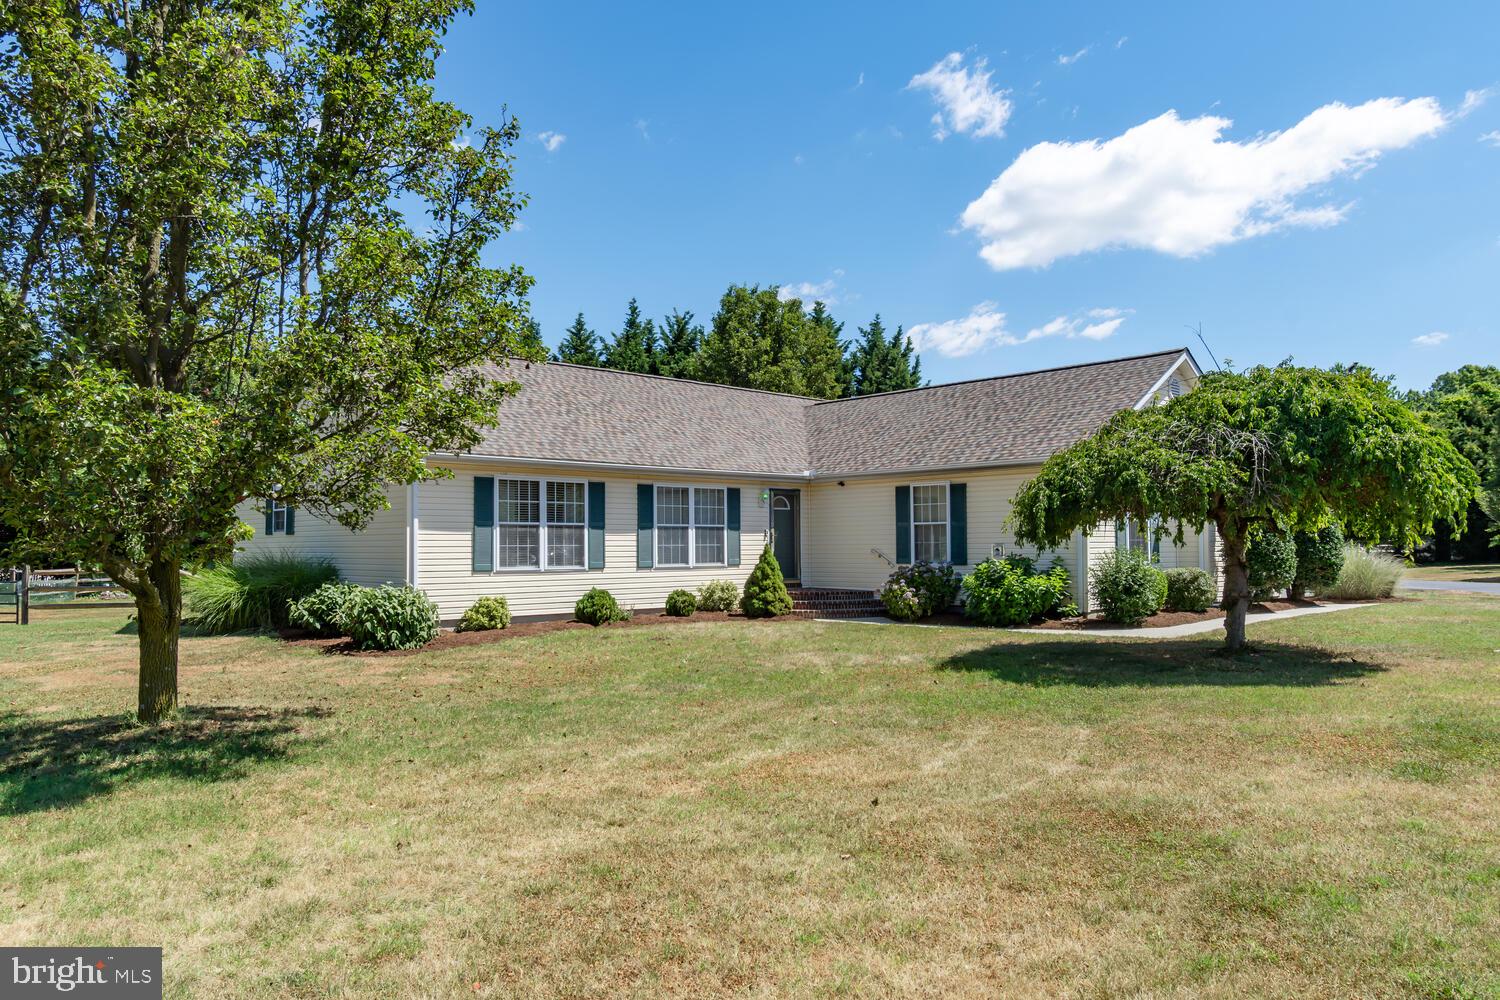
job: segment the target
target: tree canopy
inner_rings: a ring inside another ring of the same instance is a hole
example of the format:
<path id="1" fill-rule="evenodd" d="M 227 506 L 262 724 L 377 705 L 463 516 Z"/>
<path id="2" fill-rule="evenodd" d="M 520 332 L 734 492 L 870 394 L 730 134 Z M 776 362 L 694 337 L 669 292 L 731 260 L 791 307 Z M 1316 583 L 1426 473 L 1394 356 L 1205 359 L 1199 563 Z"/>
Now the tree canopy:
<path id="1" fill-rule="evenodd" d="M 859 328 L 860 337 L 851 344 L 849 354 L 850 380 L 845 395 L 854 396 L 916 388 L 923 384 L 920 358 L 916 357 L 914 345 L 900 327 L 888 336 L 878 313 L 868 326 Z"/>
<path id="2" fill-rule="evenodd" d="M 1457 370 L 1439 375 L 1428 391 L 1409 394 L 1408 400 L 1450 438 L 1456 448 L 1476 467 L 1485 491 L 1467 512 L 1467 528 L 1458 532 L 1445 519 L 1437 524 L 1434 542 L 1439 559 L 1447 560 L 1455 551 L 1462 557 L 1475 560 L 1487 558 L 1500 546 L 1500 367 L 1465 365 Z"/>
<path id="3" fill-rule="evenodd" d="M 598 336 L 587 326 L 583 312 L 579 312 L 570 326 L 565 330 L 565 335 L 554 356 L 555 360 L 574 364 L 598 367 L 603 363 Z"/>
<path id="4" fill-rule="evenodd" d="M 839 327 L 824 310 L 807 311 L 800 300 L 779 298 L 776 288 L 736 285 L 724 292 L 700 352 L 697 369 L 698 377 L 710 382 L 823 398 L 835 398 L 842 394 L 844 379 L 844 344 L 838 339 Z"/>
<path id="5" fill-rule="evenodd" d="M 604 346 L 603 365 L 612 369 L 645 374 L 656 374 L 657 337 L 653 321 L 643 318 L 636 299 L 630 299 L 624 324 L 611 341 Z"/>
<path id="6" fill-rule="evenodd" d="M 181 569 L 224 557 L 249 530 L 234 513 L 244 499 L 269 497 L 357 528 L 384 507 L 387 486 L 432 477 L 424 456 L 472 448 L 511 386 L 488 383 L 474 366 L 533 348 L 525 300 L 531 281 L 518 267 L 486 267 L 480 256 L 512 223 L 525 200 L 512 189 L 510 148 L 520 133 L 513 118 L 485 128 L 433 94 L 432 80 L 445 29 L 470 6 L 461 0 L 339 0 L 308 6 L 265 0 L 59 4 L 49 0 L 11 0 L 0 12 L 0 312 L 0 515 L 16 530 L 11 552 L 40 550 L 102 566 L 136 602 L 141 655 L 138 712 L 151 722 L 175 709 Z"/>
<path id="7" fill-rule="evenodd" d="M 1230 648 L 1243 645 L 1246 606 L 1245 549 L 1250 530 L 1291 531 L 1338 521 L 1352 537 L 1412 547 L 1439 517 L 1461 520 L 1478 483 L 1473 467 L 1442 434 L 1396 398 L 1389 384 L 1363 369 L 1328 371 L 1287 365 L 1205 375 L 1195 390 L 1158 405 L 1119 413 L 1094 435 L 1052 456 L 1015 497 L 1012 520 L 1018 540 L 1046 546 L 1060 545 L 1074 532 L 1131 515 L 1142 523 L 1154 516 L 1174 525 L 1179 540 L 1184 526 L 1216 525 L 1222 542 Z"/>

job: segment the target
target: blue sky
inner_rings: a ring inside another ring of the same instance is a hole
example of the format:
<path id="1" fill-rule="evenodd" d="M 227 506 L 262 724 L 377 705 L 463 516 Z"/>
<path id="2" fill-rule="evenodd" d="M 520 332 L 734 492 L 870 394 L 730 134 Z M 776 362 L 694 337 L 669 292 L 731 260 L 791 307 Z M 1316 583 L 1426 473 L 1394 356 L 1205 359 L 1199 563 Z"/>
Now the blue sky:
<path id="1" fill-rule="evenodd" d="M 439 91 L 485 123 L 509 106 L 527 133 L 518 148 L 517 185 L 532 197 L 522 228 L 494 245 L 495 261 L 517 261 L 537 278 L 532 307 L 552 345 L 579 309 L 601 335 L 616 329 L 632 295 L 652 317 L 690 308 L 706 323 L 729 282 L 817 289 L 851 335 L 874 314 L 919 332 L 925 374 L 939 382 L 1188 345 L 1209 362 L 1187 326 L 1200 324 L 1216 354 L 1235 363 L 1365 361 L 1411 388 L 1465 362 L 1500 362 L 1500 4 L 1187 5 L 1132 11 L 1124 5 L 864 4 L 481 5 L 477 15 L 458 21 L 439 66 Z"/>

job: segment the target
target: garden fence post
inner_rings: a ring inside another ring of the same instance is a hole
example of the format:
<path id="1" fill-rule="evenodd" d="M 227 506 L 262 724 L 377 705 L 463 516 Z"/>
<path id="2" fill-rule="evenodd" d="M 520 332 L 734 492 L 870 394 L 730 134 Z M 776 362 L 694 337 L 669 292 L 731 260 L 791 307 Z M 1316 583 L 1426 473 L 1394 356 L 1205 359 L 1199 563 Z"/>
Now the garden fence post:
<path id="1" fill-rule="evenodd" d="M 30 580 L 30 565 L 23 565 L 21 575 L 19 590 L 17 595 L 19 619 L 21 625 L 29 625 L 29 602 Z"/>

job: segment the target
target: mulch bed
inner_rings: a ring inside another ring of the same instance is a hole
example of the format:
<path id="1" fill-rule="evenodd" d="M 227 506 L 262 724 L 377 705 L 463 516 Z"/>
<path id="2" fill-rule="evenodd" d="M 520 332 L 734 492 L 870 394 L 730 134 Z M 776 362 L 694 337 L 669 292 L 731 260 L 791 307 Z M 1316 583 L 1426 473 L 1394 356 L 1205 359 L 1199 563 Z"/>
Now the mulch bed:
<path id="1" fill-rule="evenodd" d="M 752 620 L 738 612 L 700 612 L 688 617 L 677 617 L 659 613 L 639 613 L 627 621 L 610 623 L 595 627 L 577 620 L 554 620 L 515 622 L 505 629 L 470 632 L 459 632 L 443 629 L 433 641 L 418 649 L 381 651 L 355 649 L 348 638 L 322 638 L 302 630 L 284 629 L 279 634 L 288 645 L 316 649 L 325 654 L 370 657 L 402 656 L 491 643 L 567 630 L 589 630 L 612 631 L 649 626 Z M 782 618 L 758 619 L 765 622 L 791 621 L 795 618 L 787 616 Z"/>

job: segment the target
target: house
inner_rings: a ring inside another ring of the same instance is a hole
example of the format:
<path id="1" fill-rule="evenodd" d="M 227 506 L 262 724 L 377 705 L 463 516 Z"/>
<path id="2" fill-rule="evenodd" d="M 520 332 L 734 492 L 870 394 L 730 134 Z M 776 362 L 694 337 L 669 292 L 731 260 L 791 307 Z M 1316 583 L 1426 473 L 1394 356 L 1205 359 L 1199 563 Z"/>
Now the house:
<path id="1" fill-rule="evenodd" d="M 493 371 L 522 385 L 479 446 L 466 454 L 431 455 L 430 464 L 451 471 L 452 477 L 391 490 L 389 507 L 360 533 L 277 505 L 246 502 L 240 515 L 259 529 L 248 551 L 292 548 L 333 559 L 346 579 L 362 584 L 409 584 L 425 590 L 450 622 L 483 595 L 504 594 L 517 618 L 569 615 L 579 596 L 595 585 L 610 590 L 626 608 L 659 609 L 670 591 L 724 578 L 743 584 L 764 545 L 771 544 L 791 586 L 870 593 L 880 587 L 895 565 L 920 560 L 954 563 L 962 572 L 993 554 L 1060 558 L 1073 577 L 1076 601 L 1086 607 L 1088 565 L 1115 545 L 1151 548 L 1162 566 L 1199 566 L 1218 576 L 1211 527 L 1178 545 L 1139 524 L 1105 524 L 1047 553 L 1018 546 L 1005 524 L 1015 492 L 1049 455 L 1087 436 L 1122 409 L 1149 405 L 1192 388 L 1201 373 L 1189 350 L 1177 350 L 846 399 L 823 400 L 557 363 L 509 363 Z"/>

